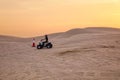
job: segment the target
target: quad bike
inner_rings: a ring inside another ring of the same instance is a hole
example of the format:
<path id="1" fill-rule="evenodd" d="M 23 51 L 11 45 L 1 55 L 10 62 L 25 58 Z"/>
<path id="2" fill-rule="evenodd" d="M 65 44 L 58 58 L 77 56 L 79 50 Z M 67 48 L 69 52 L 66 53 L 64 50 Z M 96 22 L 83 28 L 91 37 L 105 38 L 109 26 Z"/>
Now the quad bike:
<path id="1" fill-rule="evenodd" d="M 53 47 L 52 43 L 50 42 L 45 42 L 47 43 L 41 42 L 39 42 L 38 46 L 37 44 L 37 49 L 48 48 L 49 49 Z"/>

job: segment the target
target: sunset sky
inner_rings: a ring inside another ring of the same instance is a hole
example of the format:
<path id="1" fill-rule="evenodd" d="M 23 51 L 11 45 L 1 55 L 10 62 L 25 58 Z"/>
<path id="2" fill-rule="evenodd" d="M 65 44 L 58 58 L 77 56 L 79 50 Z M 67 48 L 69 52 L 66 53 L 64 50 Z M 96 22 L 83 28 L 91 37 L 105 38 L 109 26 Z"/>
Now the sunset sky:
<path id="1" fill-rule="evenodd" d="M 109 27 L 120 28 L 120 0 L 0 0 L 0 35 L 10 35 L 22 37 L 26 37 L 37 36 L 52 33 L 65 31 L 74 28 L 95 27 Z"/>

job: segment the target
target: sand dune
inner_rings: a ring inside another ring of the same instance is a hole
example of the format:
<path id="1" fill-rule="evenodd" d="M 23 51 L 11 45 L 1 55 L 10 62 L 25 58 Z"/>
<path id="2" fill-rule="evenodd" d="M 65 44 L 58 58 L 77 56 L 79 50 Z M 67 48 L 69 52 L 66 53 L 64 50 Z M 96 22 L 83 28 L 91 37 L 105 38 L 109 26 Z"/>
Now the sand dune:
<path id="1" fill-rule="evenodd" d="M 66 37 L 64 38 L 74 36 L 80 34 L 101 34 L 99 33 L 104 34 L 106 34 L 111 33 L 109 34 L 114 33 L 119 33 L 120 31 L 120 29 L 112 28 L 98 27 L 93 27 L 89 28 L 78 28 L 69 30 L 65 32 L 60 33 L 57 35 L 55 36 L 58 38 L 62 38 Z"/>
<path id="2" fill-rule="evenodd" d="M 30 40 L 29 39 L 17 37 L 9 36 L 0 35 L 0 41 L 5 42 L 3 41 L 8 42 L 22 42 Z"/>
<path id="3" fill-rule="evenodd" d="M 85 29 L 73 29 L 66 32 L 56 33 L 57 34 L 52 34 L 49 36 L 50 40 L 54 45 L 54 48 L 50 49 L 46 49 L 38 50 L 36 48 L 32 48 L 31 46 L 32 42 L 32 38 L 26 38 L 28 39 L 20 38 L 16 38 L 5 36 L 0 36 L 0 80 L 120 80 L 120 31 L 119 29 L 107 28 L 87 28 Z M 36 42 L 37 42 L 43 37 L 39 36 L 41 37 L 36 37 Z"/>

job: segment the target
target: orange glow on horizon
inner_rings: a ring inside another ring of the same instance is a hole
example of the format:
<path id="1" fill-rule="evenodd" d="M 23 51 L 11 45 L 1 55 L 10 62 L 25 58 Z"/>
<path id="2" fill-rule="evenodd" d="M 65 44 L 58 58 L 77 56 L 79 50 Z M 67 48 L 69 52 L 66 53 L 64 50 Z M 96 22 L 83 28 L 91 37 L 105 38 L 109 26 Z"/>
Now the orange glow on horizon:
<path id="1" fill-rule="evenodd" d="M 55 0 L 0 0 L 0 34 L 3 35 L 10 35 L 24 37 L 38 36 L 41 35 L 52 33 L 65 31 L 70 29 L 75 28 L 93 27 L 107 27 L 120 28 L 120 1 L 118 0 L 76 0 L 59 0 L 61 1 Z"/>

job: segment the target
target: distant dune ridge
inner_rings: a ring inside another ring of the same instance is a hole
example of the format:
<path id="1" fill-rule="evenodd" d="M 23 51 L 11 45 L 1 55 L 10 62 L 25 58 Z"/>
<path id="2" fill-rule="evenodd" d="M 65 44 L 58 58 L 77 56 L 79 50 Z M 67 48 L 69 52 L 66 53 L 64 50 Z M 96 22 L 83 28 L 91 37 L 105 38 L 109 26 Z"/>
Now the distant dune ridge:
<path id="1" fill-rule="evenodd" d="M 109 32 L 113 31 L 111 32 L 120 32 L 120 29 L 118 28 L 114 28 L 100 27 L 89 27 L 87 28 L 77 28 L 69 30 L 65 32 L 62 32 L 49 34 L 49 36 L 54 37 L 56 37 L 60 35 L 61 37 L 61 34 L 65 34 L 62 36 L 67 35 L 74 35 L 79 34 L 92 33 L 102 32 L 102 33 L 106 31 L 107 32 L 108 31 Z M 5 35 L 7 36 L 1 35 L 0 34 L 0 39 L 11 39 L 9 38 L 15 39 L 20 37 L 15 37 L 9 36 Z M 40 38 L 41 37 L 42 39 L 42 36 L 37 37 L 35 38 Z M 44 36 L 44 35 L 43 34 L 43 36 Z"/>
<path id="2" fill-rule="evenodd" d="M 117 32 L 115 33 L 120 32 L 120 29 L 116 28 L 112 28 L 100 27 L 90 27 L 88 28 L 77 28 L 69 30 L 65 32 L 57 33 L 58 34 L 54 33 L 56 34 L 51 34 L 51 36 L 55 37 L 62 36 L 60 37 L 65 37 L 70 36 L 68 37 L 79 34 L 83 34 L 96 33 L 100 33 L 113 32 Z"/>
<path id="3" fill-rule="evenodd" d="M 49 40 L 53 43 L 54 47 L 51 49 L 46 49 L 38 50 L 35 48 L 31 47 L 32 45 L 32 38 L 22 38 L 6 36 L 0 35 L 0 80 L 119 80 L 120 78 L 120 29 L 112 28 L 107 28 L 103 27 L 99 28 L 95 27 L 90 27 L 92 28 L 80 28 L 72 29 L 68 31 L 64 32 L 49 34 Z M 40 40 L 40 39 L 44 38 L 44 36 L 37 36 L 36 38 L 35 36 L 36 42 L 37 45 Z"/>

